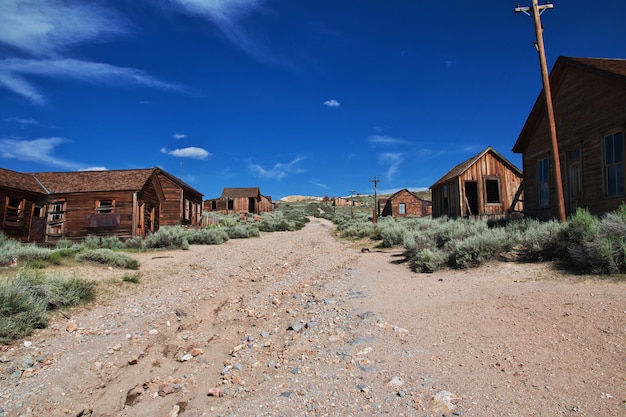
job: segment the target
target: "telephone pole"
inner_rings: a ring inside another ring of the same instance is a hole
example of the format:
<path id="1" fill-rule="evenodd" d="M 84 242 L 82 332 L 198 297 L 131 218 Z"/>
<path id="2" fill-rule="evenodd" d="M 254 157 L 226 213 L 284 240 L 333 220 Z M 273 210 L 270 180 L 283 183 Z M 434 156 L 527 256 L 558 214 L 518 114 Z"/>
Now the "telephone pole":
<path id="1" fill-rule="evenodd" d="M 374 211 L 373 222 L 377 224 L 377 219 L 380 214 L 379 212 L 379 208 L 377 202 L 377 184 L 382 181 L 375 176 L 374 178 L 369 181 L 374 183 L 374 198 L 375 196 L 374 205 L 375 203 Z"/>
<path id="2" fill-rule="evenodd" d="M 355 218 L 354 217 L 353 209 L 354 205 L 353 197 L 355 190 L 350 190 L 351 195 L 350 196 L 350 200 L 351 214 L 351 218 Z"/>
<path id="3" fill-rule="evenodd" d="M 547 67 L 542 31 L 543 33 L 543 28 L 541 23 L 540 16 L 545 10 L 554 8 L 552 4 L 538 5 L 538 0 L 532 0 L 532 7 L 520 7 L 519 5 L 515 8 L 515 12 L 521 12 L 533 17 L 534 21 L 536 36 L 536 40 L 535 45 L 538 52 L 542 77 L 546 106 L 551 137 L 552 156 L 554 169 L 553 172 L 556 191 L 558 218 L 560 222 L 565 222 L 566 218 L 560 161 L 558 146 L 554 113 L 548 72 Z"/>

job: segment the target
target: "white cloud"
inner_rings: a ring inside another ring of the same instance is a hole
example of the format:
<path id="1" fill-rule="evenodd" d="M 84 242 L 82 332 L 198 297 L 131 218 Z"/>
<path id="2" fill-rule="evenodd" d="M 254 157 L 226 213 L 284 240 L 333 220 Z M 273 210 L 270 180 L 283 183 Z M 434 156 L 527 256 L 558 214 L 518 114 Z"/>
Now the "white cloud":
<path id="1" fill-rule="evenodd" d="M 179 140 L 187 138 L 187 135 L 185 134 L 180 134 L 176 133 L 171 136 L 176 140 Z"/>
<path id="2" fill-rule="evenodd" d="M 331 99 L 324 102 L 323 105 L 327 107 L 339 107 L 340 105 L 340 104 L 337 100 L 333 99 Z"/>
<path id="3" fill-rule="evenodd" d="M 249 167 L 250 171 L 259 175 L 263 177 L 273 179 L 278 181 L 290 174 L 303 172 L 304 171 L 295 165 L 304 159 L 304 158 L 299 157 L 287 163 L 277 163 L 273 166 L 269 168 L 265 168 L 258 164 L 250 164 Z"/>
<path id="4" fill-rule="evenodd" d="M 264 62 L 277 63 L 278 61 L 269 51 L 268 49 L 257 40 L 260 36 L 254 36 L 246 31 L 245 26 L 242 22 L 244 18 L 253 13 L 260 10 L 265 0 L 170 0 L 170 2 L 179 12 L 196 15 L 206 19 L 210 21 L 217 26 L 226 39 L 250 55 Z"/>
<path id="5" fill-rule="evenodd" d="M 51 137 L 49 138 L 40 138 L 32 140 L 25 140 L 10 138 L 0 138 L 0 157 L 8 159 L 14 159 L 27 162 L 33 162 L 55 167 L 67 169 L 80 169 L 81 165 L 73 162 L 64 160 L 55 156 L 54 151 L 57 147 L 70 141 L 61 137 Z"/>
<path id="6" fill-rule="evenodd" d="M 96 2 L 62 1 L 58 0 L 5 0 L 0 3 L 0 42 L 21 51 L 37 57 L 52 57 L 57 56 L 71 46 L 94 41 L 101 41 L 128 32 L 129 26 L 125 19 L 112 11 L 99 6 Z"/>
<path id="7" fill-rule="evenodd" d="M 43 104 L 45 99 L 30 82 L 24 77 L 28 75 L 44 76 L 55 78 L 66 78 L 108 85 L 133 85 L 137 84 L 169 91 L 182 91 L 186 88 L 179 85 L 172 84 L 158 80 L 138 69 L 118 67 L 103 63 L 89 62 L 72 59 L 44 60 L 20 59 L 11 58 L 0 61 L 0 85 L 16 93 L 26 97 L 36 104 Z"/>
<path id="8" fill-rule="evenodd" d="M 93 167 L 89 167 L 82 169 L 77 170 L 80 171 L 108 171 L 108 169 L 106 167 L 102 166 L 101 167 L 95 166 L 91 166 Z"/>
<path id="9" fill-rule="evenodd" d="M 376 145 L 407 145 L 411 143 L 406 140 L 401 138 L 397 138 L 381 135 L 373 135 L 368 138 L 369 143 Z"/>
<path id="10" fill-rule="evenodd" d="M 10 117 L 11 118 L 6 118 L 5 121 L 18 123 L 22 128 L 29 126 L 39 126 L 40 124 L 39 122 L 31 118 L 26 119 Z"/>
<path id="11" fill-rule="evenodd" d="M 193 147 L 184 148 L 171 150 L 164 148 L 161 149 L 161 153 L 167 154 L 171 156 L 185 158 L 190 158 L 200 160 L 205 160 L 213 155 L 211 153 L 201 148 Z"/>
<path id="12" fill-rule="evenodd" d="M 379 164 L 387 167 L 386 176 L 387 180 L 391 183 L 392 178 L 398 170 L 404 159 L 402 153 L 393 153 L 389 152 L 387 153 L 383 153 L 378 155 L 378 160 Z"/>

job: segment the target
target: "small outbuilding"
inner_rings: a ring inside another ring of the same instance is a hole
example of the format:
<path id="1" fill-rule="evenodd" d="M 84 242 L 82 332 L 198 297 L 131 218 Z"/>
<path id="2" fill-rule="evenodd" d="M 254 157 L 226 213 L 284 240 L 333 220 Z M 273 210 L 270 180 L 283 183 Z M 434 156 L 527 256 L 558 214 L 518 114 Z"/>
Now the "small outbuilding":
<path id="1" fill-rule="evenodd" d="M 432 211 L 433 217 L 447 216 L 452 217 L 476 217 L 488 219 L 496 219 L 516 215 L 521 215 L 522 205 L 520 197 L 523 174 L 518 168 L 491 147 L 487 147 L 483 151 L 454 167 L 430 187 L 433 201 Z"/>
<path id="2" fill-rule="evenodd" d="M 205 200 L 203 206 L 205 211 L 214 212 L 218 212 L 222 214 L 246 213 L 255 214 L 259 214 L 263 212 L 271 211 L 275 208 L 270 197 L 261 195 L 259 187 L 250 187 L 248 188 L 224 188 L 220 197 L 215 199 Z"/>
<path id="3" fill-rule="evenodd" d="M 407 189 L 402 189 L 392 195 L 386 199 L 379 200 L 381 209 L 381 216 L 391 216 L 399 218 L 404 217 L 423 217 L 429 215 L 432 211 L 432 203 L 418 197 Z"/>

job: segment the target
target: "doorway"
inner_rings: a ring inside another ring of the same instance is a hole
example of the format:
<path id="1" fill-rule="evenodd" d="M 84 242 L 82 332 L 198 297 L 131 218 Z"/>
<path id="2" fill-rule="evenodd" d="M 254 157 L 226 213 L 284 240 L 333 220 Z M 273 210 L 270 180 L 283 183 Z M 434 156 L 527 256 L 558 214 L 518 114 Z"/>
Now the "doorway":
<path id="1" fill-rule="evenodd" d="M 478 185 L 477 181 L 465 181 L 465 203 L 467 210 L 466 215 L 470 216 L 479 214 L 478 193 Z"/>

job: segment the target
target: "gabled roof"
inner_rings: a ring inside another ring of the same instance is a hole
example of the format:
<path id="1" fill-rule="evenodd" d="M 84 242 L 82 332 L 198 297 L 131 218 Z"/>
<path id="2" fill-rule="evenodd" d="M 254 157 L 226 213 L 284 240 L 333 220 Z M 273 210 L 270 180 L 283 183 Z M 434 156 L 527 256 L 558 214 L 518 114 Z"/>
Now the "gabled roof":
<path id="1" fill-rule="evenodd" d="M 626 89 L 626 59 L 586 58 L 566 57 L 560 56 L 557 60 L 549 76 L 551 92 L 554 98 L 566 73 L 573 70 L 582 71 L 590 77 L 601 77 L 607 80 L 621 85 Z M 538 123 L 541 121 L 546 109 L 544 90 L 542 89 L 531 111 L 513 148 L 513 152 L 522 153 L 533 135 Z"/>
<path id="2" fill-rule="evenodd" d="M 33 175 L 21 173 L 1 168 L 0 169 L 0 186 L 8 188 L 16 189 L 38 193 L 46 194 L 46 191 Z"/>
<path id="3" fill-rule="evenodd" d="M 386 201 L 392 200 L 396 197 L 401 193 L 406 192 L 414 197 L 419 200 L 421 200 L 421 198 L 420 198 L 405 188 L 406 189 L 402 189 L 396 192 L 386 199 Z"/>
<path id="4" fill-rule="evenodd" d="M 481 152 L 465 161 L 459 164 L 453 168 L 429 188 L 431 189 L 461 175 L 486 154 L 490 153 L 497 158 L 501 160 L 501 162 L 507 166 L 514 172 L 521 176 L 524 174 L 518 168 L 490 146 Z"/>
<path id="5" fill-rule="evenodd" d="M 256 197 L 260 197 L 260 187 L 252 187 L 250 188 L 224 188 L 222 193 L 221 198 L 243 198 Z"/>
<path id="6" fill-rule="evenodd" d="M 122 170 L 92 171 L 56 172 L 45 172 L 31 174 L 35 177 L 44 185 L 50 194 L 69 193 L 104 191 L 137 191 L 142 189 L 156 168 L 149 169 Z"/>

